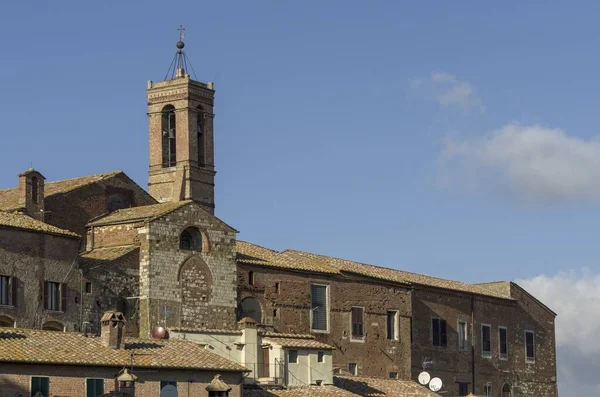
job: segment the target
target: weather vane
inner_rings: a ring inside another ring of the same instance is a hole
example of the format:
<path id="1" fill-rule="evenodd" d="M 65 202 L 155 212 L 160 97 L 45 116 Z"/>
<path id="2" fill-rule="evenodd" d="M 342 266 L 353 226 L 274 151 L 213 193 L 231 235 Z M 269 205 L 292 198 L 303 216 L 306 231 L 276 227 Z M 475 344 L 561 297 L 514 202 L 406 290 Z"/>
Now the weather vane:
<path id="1" fill-rule="evenodd" d="M 183 25 L 179 25 L 181 26 L 177 29 L 180 33 L 179 32 L 180 40 L 181 42 L 185 37 L 185 32 L 184 34 L 185 28 L 184 29 Z"/>

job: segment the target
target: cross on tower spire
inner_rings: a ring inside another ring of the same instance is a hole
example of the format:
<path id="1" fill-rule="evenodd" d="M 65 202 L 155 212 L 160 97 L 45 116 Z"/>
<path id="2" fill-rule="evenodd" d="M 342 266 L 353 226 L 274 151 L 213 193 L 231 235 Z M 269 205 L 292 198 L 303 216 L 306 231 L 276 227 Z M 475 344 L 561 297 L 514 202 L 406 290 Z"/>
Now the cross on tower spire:
<path id="1" fill-rule="evenodd" d="M 185 37 L 185 32 L 184 34 L 185 28 L 184 29 L 183 25 L 179 25 L 181 26 L 177 29 L 180 33 L 179 32 L 180 40 L 181 42 Z"/>

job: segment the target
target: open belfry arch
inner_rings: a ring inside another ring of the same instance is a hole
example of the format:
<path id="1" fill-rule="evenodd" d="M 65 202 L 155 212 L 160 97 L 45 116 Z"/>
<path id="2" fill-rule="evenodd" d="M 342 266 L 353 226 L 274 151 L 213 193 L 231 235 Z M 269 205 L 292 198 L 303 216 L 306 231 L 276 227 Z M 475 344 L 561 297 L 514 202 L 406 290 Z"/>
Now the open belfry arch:
<path id="1" fill-rule="evenodd" d="M 148 191 L 159 202 L 190 200 L 195 201 L 208 211 L 214 214 L 214 143 L 213 130 L 214 82 L 204 83 L 191 78 L 186 69 L 190 66 L 183 50 L 185 44 L 179 40 L 174 59 L 164 81 L 154 83 L 149 81 L 147 87 L 147 92 L 149 127 L 149 152 L 150 162 Z"/>

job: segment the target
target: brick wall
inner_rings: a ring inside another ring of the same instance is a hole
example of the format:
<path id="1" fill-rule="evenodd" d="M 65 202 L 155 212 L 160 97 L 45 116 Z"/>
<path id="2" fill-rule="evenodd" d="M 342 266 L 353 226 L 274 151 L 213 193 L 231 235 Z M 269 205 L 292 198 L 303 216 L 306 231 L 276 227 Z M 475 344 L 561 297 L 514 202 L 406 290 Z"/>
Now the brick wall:
<path id="1" fill-rule="evenodd" d="M 73 397 L 84 397 L 86 392 L 86 378 L 99 378 L 105 380 L 104 393 L 115 390 L 115 383 L 114 378 L 121 368 L 80 366 L 31 365 L 25 364 L 0 364 L 0 397 L 25 397 L 30 395 L 30 384 L 32 376 L 44 376 L 50 378 L 50 396 Z M 136 371 L 134 367 L 133 373 L 139 378 L 136 387 L 136 396 L 143 397 L 160 396 L 160 381 L 176 381 L 180 396 L 209 396 L 206 387 L 211 381 L 216 373 L 209 371 L 202 371 L 159 369 L 140 369 Z M 221 372 L 222 380 L 231 387 L 230 397 L 242 397 L 241 381 L 242 377 L 241 373 Z"/>

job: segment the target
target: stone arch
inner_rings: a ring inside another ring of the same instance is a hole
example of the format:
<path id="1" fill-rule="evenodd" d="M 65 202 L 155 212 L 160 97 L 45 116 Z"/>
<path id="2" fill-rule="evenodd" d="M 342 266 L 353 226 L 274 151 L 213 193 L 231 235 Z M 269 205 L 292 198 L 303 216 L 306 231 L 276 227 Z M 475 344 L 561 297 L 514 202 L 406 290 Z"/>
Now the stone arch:
<path id="1" fill-rule="evenodd" d="M 512 397 L 512 395 L 511 386 L 507 383 L 505 383 L 502 388 L 502 397 Z"/>
<path id="2" fill-rule="evenodd" d="M 179 240 L 179 250 L 188 250 L 202 252 L 206 253 L 210 251 L 211 247 L 210 242 L 207 235 L 204 231 L 193 225 L 191 225 L 184 228 L 180 235 Z"/>
<path id="3" fill-rule="evenodd" d="M 42 330 L 64 332 L 65 328 L 63 324 L 57 321 L 48 321 L 42 324 Z"/>
<path id="4" fill-rule="evenodd" d="M 211 299 L 212 287 L 212 274 L 206 262 L 198 255 L 193 255 L 184 261 L 179 270 L 178 277 L 180 288 L 181 310 L 181 320 L 182 326 L 194 326 L 207 320 L 204 317 L 207 312 L 206 309 Z"/>
<path id="5" fill-rule="evenodd" d="M 16 323 L 14 319 L 8 316 L 3 315 L 1 316 L 0 317 L 0 327 L 3 327 L 14 328 Z"/>
<path id="6" fill-rule="evenodd" d="M 259 300 L 254 297 L 250 296 L 245 298 L 240 301 L 238 308 L 238 321 L 245 317 L 249 317 L 256 321 L 259 325 L 263 323 L 263 306 Z"/>

